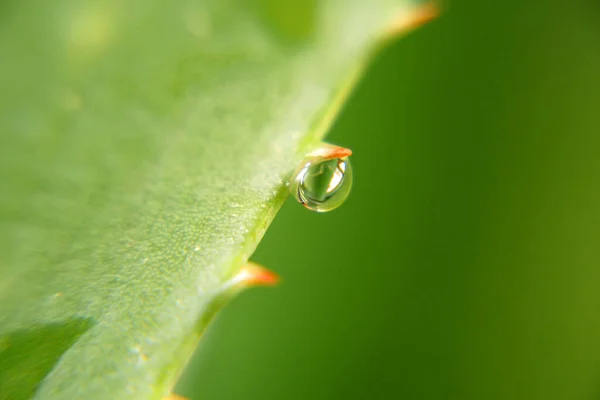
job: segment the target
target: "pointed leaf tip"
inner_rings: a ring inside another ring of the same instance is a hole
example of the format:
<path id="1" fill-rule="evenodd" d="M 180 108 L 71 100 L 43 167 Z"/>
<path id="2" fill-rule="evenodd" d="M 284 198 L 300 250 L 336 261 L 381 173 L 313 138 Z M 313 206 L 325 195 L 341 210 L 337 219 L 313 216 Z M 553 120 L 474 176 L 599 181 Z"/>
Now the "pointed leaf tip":
<path id="1" fill-rule="evenodd" d="M 326 143 L 322 143 L 322 145 L 310 152 L 307 156 L 309 158 L 316 158 L 328 160 L 329 159 L 349 157 L 352 153 L 352 150 L 347 148 L 342 147 Z"/>
<path id="2" fill-rule="evenodd" d="M 273 286 L 279 284 L 280 278 L 277 274 L 270 270 L 264 267 L 254 263 L 249 262 L 242 268 L 236 277 L 239 276 L 240 281 L 249 286 Z"/>
<path id="3" fill-rule="evenodd" d="M 395 16 L 384 31 L 382 36 L 385 38 L 392 38 L 403 35 L 429 22 L 439 16 L 440 12 L 440 8 L 437 2 L 430 2 L 423 5 L 412 8 Z"/>
<path id="4" fill-rule="evenodd" d="M 278 275 L 272 271 L 255 263 L 249 262 L 241 268 L 236 275 L 227 282 L 225 286 L 228 287 L 236 287 L 243 286 L 241 287 L 264 286 L 273 286 L 279 283 L 280 279 Z"/>
<path id="5" fill-rule="evenodd" d="M 182 396 L 180 396 L 176 394 L 170 394 L 170 395 L 163 397 L 162 400 L 190 400 Z"/>

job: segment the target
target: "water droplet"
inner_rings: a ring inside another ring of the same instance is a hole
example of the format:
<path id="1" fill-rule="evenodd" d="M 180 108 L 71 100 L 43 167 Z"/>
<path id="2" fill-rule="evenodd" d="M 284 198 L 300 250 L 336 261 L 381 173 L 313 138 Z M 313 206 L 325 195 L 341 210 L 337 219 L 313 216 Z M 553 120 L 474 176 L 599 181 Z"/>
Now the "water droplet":
<path id="1" fill-rule="evenodd" d="M 340 157 L 342 158 L 321 159 L 323 158 L 312 159 L 306 162 L 293 178 L 291 189 L 293 194 L 299 202 L 309 209 L 318 212 L 325 212 L 330 211 L 338 207 L 345 201 L 349 194 L 352 186 L 352 168 L 348 157 Z"/>

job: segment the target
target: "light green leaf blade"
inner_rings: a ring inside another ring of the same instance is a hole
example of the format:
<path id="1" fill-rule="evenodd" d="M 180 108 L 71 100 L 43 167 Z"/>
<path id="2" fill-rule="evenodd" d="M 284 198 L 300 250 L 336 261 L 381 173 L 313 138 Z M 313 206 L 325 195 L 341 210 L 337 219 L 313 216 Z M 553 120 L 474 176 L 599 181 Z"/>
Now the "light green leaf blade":
<path id="1" fill-rule="evenodd" d="M 4 56 L 0 68 L 0 362 L 0 398 L 23 398 L 150 399 L 168 394 L 209 319 L 232 292 L 226 285 L 250 256 L 286 195 L 285 182 L 306 150 L 318 143 L 358 72 L 385 29 L 415 5 L 405 1 L 286 3 L 271 1 L 76 1 L 32 1 L 0 4 L 0 51 Z"/>

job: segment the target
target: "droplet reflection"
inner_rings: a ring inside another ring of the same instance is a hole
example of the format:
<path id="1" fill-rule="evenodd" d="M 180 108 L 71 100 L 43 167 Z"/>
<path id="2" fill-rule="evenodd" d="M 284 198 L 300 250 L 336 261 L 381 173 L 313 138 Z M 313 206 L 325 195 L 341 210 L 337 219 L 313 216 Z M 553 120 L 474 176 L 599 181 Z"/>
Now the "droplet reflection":
<path id="1" fill-rule="evenodd" d="M 323 160 L 311 160 L 307 162 L 293 178 L 291 190 L 293 194 L 299 202 L 309 209 L 318 212 L 325 212 L 330 211 L 338 207 L 345 201 L 349 194 L 352 186 L 352 169 L 348 157 Z"/>

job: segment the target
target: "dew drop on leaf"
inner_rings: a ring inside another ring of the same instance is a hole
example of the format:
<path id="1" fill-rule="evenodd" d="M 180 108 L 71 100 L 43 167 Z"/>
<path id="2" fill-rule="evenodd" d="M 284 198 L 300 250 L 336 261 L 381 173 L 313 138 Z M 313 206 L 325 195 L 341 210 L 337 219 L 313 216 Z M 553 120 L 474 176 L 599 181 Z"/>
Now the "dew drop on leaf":
<path id="1" fill-rule="evenodd" d="M 323 160 L 313 160 L 306 162 L 293 178 L 292 183 L 292 193 L 299 202 L 309 209 L 318 212 L 326 212 L 337 208 L 345 201 L 349 194 L 352 186 L 352 168 L 348 157 Z"/>

